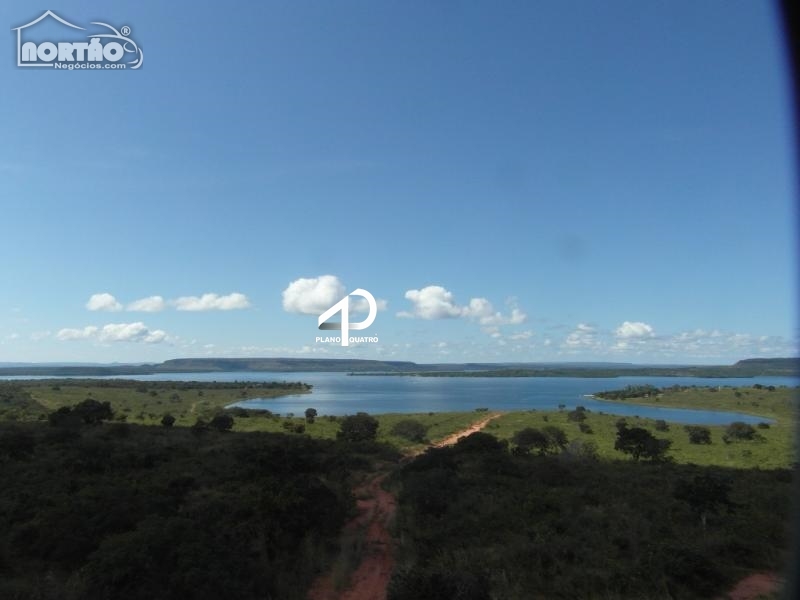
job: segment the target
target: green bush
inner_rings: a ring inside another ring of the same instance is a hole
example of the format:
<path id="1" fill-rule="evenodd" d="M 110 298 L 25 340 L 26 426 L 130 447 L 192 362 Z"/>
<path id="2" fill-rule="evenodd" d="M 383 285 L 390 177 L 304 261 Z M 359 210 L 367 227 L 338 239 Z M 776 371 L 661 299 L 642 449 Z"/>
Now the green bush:
<path id="1" fill-rule="evenodd" d="M 340 430 L 337 434 L 337 438 L 349 442 L 355 442 L 374 441 L 376 437 L 379 423 L 376 419 L 364 412 L 360 412 L 355 415 L 347 416 L 342 419 L 340 423 Z"/>
<path id="2" fill-rule="evenodd" d="M 390 433 L 413 442 L 422 443 L 426 441 L 427 428 L 422 423 L 414 419 L 404 419 L 399 421 L 391 428 Z"/>

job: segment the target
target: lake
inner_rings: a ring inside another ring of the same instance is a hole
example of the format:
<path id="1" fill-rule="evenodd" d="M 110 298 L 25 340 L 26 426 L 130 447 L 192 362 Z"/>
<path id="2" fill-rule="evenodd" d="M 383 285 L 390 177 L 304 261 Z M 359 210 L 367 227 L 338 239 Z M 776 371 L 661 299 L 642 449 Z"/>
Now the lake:
<path id="1" fill-rule="evenodd" d="M 580 405 L 591 411 L 624 416 L 637 416 L 681 423 L 712 425 L 740 421 L 755 423 L 771 419 L 741 413 L 655 407 L 606 401 L 585 396 L 598 392 L 622 388 L 628 385 L 649 384 L 658 387 L 677 385 L 688 386 L 751 386 L 755 384 L 797 386 L 800 380 L 790 377 L 718 378 L 666 377 L 627 377 L 605 378 L 543 377 L 517 378 L 481 377 L 421 377 L 372 375 L 368 376 L 350 376 L 345 373 L 311 372 L 216 372 L 212 373 L 164 373 L 148 375 L 114 377 L 122 379 L 194 381 L 302 381 L 313 385 L 313 394 L 303 394 L 263 400 L 257 399 L 236 403 L 242 407 L 267 409 L 276 413 L 302 415 L 306 408 L 313 407 L 322 415 L 345 415 L 361 411 L 374 414 L 395 413 L 468 411 L 483 407 L 493 410 L 557 410 L 561 403 L 569 410 Z M 7 377 L 3 379 L 35 379 L 31 377 Z"/>

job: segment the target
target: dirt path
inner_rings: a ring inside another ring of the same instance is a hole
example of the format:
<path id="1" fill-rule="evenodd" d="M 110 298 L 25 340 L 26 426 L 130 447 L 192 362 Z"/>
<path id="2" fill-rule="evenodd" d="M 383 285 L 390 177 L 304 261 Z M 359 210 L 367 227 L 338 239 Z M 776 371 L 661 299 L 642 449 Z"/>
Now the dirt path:
<path id="1" fill-rule="evenodd" d="M 453 434 L 439 441 L 432 444 L 432 446 L 438 448 L 453 445 L 462 437 L 464 437 L 482 430 L 491 421 L 502 415 L 499 413 L 488 415 L 488 416 L 474 423 L 469 427 Z"/>
<path id="2" fill-rule="evenodd" d="M 328 573 L 317 578 L 307 596 L 308 600 L 385 600 L 387 588 L 394 564 L 394 547 L 389 528 L 394 518 L 396 510 L 396 501 L 393 495 L 380 486 L 388 473 L 380 471 L 352 490 L 357 499 L 358 516 L 345 525 L 345 533 L 364 530 L 363 553 L 361 561 L 350 577 L 349 587 L 337 592 L 333 573 Z M 501 415 L 492 414 L 476 422 L 469 427 L 432 444 L 431 447 L 441 447 L 455 444 L 459 438 L 481 430 L 492 420 Z"/>
<path id="3" fill-rule="evenodd" d="M 782 587 L 783 580 L 774 573 L 755 573 L 739 581 L 734 587 L 724 598 L 724 600 L 754 600 L 771 597 Z"/>

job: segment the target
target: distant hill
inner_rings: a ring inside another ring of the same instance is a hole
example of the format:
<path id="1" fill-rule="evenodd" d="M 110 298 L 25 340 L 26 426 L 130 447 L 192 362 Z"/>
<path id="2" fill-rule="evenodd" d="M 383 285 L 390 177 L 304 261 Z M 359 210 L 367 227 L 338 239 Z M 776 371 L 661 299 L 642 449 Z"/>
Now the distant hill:
<path id="1" fill-rule="evenodd" d="M 121 375 L 145 375 L 177 373 L 250 372 L 345 372 L 357 374 L 380 374 L 440 376 L 557 377 L 677 376 L 688 377 L 727 377 L 790 376 L 800 374 L 800 358 L 744 359 L 732 365 L 639 365 L 628 363 L 588 362 L 570 363 L 504 363 L 420 364 L 409 361 L 387 361 L 359 359 L 280 358 L 185 358 L 168 360 L 158 364 L 61 365 L 47 364 L 31 364 L 0 367 L 0 376 L 91 377 Z"/>
<path id="2" fill-rule="evenodd" d="M 416 363 L 399 361 L 383 361 L 359 359 L 316 359 L 294 358 L 191 358 L 187 359 L 172 359 L 155 366 L 155 372 L 173 372 L 177 373 L 196 372 L 273 371 L 281 372 L 304 371 L 325 371 L 338 372 L 361 371 L 402 371 L 412 370 L 419 367 Z"/>
<path id="3" fill-rule="evenodd" d="M 771 375 L 797 375 L 800 371 L 800 358 L 795 357 L 793 358 L 758 358 L 741 360 L 734 364 L 731 368 L 744 372 L 752 372 L 756 374 L 761 374 L 765 371 L 769 371 Z"/>

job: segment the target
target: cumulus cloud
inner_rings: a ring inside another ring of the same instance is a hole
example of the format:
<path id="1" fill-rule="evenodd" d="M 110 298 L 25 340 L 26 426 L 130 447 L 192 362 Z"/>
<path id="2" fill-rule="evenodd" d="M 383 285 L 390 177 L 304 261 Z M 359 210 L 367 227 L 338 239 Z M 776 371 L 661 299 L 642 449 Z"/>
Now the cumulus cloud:
<path id="1" fill-rule="evenodd" d="M 418 290 L 414 289 L 406 291 L 405 298 L 412 302 L 413 308 L 411 312 L 400 312 L 397 316 L 433 320 L 461 317 L 463 313 L 463 309 L 455 304 L 452 293 L 441 286 L 433 285 Z"/>
<path id="2" fill-rule="evenodd" d="M 118 302 L 114 296 L 108 293 L 96 293 L 90 297 L 86 304 L 86 308 L 91 311 L 105 311 L 114 312 L 122 310 L 122 304 Z"/>
<path id="3" fill-rule="evenodd" d="M 406 291 L 405 298 L 412 302 L 412 310 L 398 313 L 399 317 L 433 320 L 452 318 L 465 318 L 476 321 L 486 327 L 496 327 L 502 325 L 512 325 L 524 323 L 527 319 L 527 315 L 516 306 L 512 306 L 511 313 L 507 315 L 495 310 L 490 301 L 481 297 L 471 299 L 466 306 L 459 306 L 455 301 L 452 293 L 442 286 L 432 285 L 418 290 L 414 289 Z"/>
<path id="4" fill-rule="evenodd" d="M 338 277 L 331 275 L 324 275 L 314 278 L 300 278 L 292 282 L 282 293 L 284 311 L 303 314 L 319 315 L 343 298 L 347 294 L 346 289 Z"/>
<path id="5" fill-rule="evenodd" d="M 620 339 L 632 339 L 654 337 L 654 330 L 649 324 L 642 322 L 634 322 L 624 321 L 615 331 L 616 337 Z"/>
<path id="6" fill-rule="evenodd" d="M 101 342 L 122 342 L 159 343 L 165 341 L 167 337 L 166 332 L 160 329 L 152 330 L 141 322 L 133 323 L 114 323 L 105 325 L 101 328 L 94 326 L 87 326 L 81 329 L 71 328 L 63 328 L 56 334 L 56 338 L 61 341 L 94 340 Z"/>
<path id="7" fill-rule="evenodd" d="M 246 295 L 235 292 L 230 294 L 221 296 L 214 293 L 207 293 L 200 296 L 186 296 L 178 298 L 171 302 L 178 311 L 203 311 L 220 310 L 224 311 L 250 308 L 251 305 Z"/>
<path id="8" fill-rule="evenodd" d="M 285 311 L 293 313 L 319 315 L 346 296 L 348 292 L 346 287 L 335 275 L 324 275 L 313 278 L 300 278 L 291 282 L 282 293 L 282 303 Z M 354 312 L 368 312 L 369 308 L 366 299 L 355 296 L 351 298 L 350 308 Z M 382 299 L 376 299 L 377 310 L 381 311 L 387 309 L 387 301 Z"/>
<path id="9" fill-rule="evenodd" d="M 159 295 L 154 295 L 131 302 L 126 309 L 127 311 L 138 312 L 159 312 L 165 309 L 167 305 L 163 297 Z"/>

